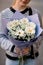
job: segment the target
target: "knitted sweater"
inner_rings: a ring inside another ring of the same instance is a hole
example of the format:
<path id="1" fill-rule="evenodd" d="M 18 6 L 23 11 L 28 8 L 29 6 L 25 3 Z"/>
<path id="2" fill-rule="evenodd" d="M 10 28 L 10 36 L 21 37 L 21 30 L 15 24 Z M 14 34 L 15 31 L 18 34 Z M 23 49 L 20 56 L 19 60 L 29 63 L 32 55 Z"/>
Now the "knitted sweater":
<path id="1" fill-rule="evenodd" d="M 13 44 L 14 42 L 10 41 L 12 40 L 9 40 L 7 36 L 6 25 L 7 22 L 11 21 L 14 15 L 16 10 L 15 10 L 12 8 L 7 8 L 1 12 L 0 13 L 0 44 L 1 48 L 3 48 L 9 56 L 13 57 L 17 57 L 17 54 L 16 54 L 12 52 L 11 52 L 14 48 L 15 46 Z M 41 16 L 40 15 L 39 11 L 33 8 L 31 8 L 32 10 L 32 15 L 37 13 L 38 14 L 41 25 L 42 26 Z M 21 11 L 21 12 L 24 16 L 28 16 L 29 14 L 29 8 L 24 9 L 26 10 Z M 37 45 L 39 48 L 39 44 L 42 42 L 38 43 L 39 42 L 39 38 L 38 41 L 37 41 L 33 43 L 37 43 L 33 45 L 34 47 L 34 51 L 37 50 Z M 5 22 L 5 20 L 6 20 L 6 21 Z M 41 38 L 40 39 L 41 41 Z"/>

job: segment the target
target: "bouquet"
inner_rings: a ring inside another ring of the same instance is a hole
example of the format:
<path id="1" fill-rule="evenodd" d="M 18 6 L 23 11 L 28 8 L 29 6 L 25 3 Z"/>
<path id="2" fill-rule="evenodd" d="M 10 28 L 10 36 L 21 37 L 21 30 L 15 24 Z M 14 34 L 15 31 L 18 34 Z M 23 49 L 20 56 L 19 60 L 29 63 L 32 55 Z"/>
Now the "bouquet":
<path id="1" fill-rule="evenodd" d="M 12 44 L 19 46 L 17 47 L 24 48 L 26 46 L 31 46 L 29 45 L 33 44 L 34 40 L 38 38 L 42 32 L 43 30 L 40 26 L 40 22 L 37 14 L 36 14 L 29 16 L 25 16 L 19 12 L 18 11 L 16 12 L 15 13 L 12 19 L 7 23 L 8 37 L 11 38 L 12 42 L 15 42 Z"/>
<path id="2" fill-rule="evenodd" d="M 43 31 L 41 27 L 40 28 L 39 18 L 38 20 L 38 15 L 36 14 L 32 16 L 28 16 L 26 17 L 20 13 L 18 12 L 16 12 L 13 18 L 13 20 L 7 23 L 8 35 L 9 37 L 10 35 L 10 37 L 15 43 L 15 45 L 20 46 L 18 47 L 23 48 L 32 44 L 33 44 L 34 41 L 33 40 L 39 37 L 42 31 Z M 21 60 L 23 65 L 23 57 L 22 52 L 19 57 L 21 63 Z M 19 65 L 20 65 L 20 64 L 19 63 Z"/>
<path id="3" fill-rule="evenodd" d="M 36 29 L 36 24 L 34 22 L 30 22 L 28 19 L 29 18 L 23 18 L 19 20 L 15 20 L 8 22 L 7 26 L 8 30 L 9 30 L 8 35 L 12 36 L 13 38 L 17 40 L 23 41 L 26 42 L 24 41 L 29 41 L 35 37 Z"/>

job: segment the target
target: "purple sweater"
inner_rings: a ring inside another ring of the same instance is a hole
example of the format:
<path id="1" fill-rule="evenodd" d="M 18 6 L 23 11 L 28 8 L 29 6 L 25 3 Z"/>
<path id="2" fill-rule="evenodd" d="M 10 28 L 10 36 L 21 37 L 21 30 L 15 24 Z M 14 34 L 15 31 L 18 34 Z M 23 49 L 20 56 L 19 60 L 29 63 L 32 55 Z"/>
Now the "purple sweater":
<path id="1" fill-rule="evenodd" d="M 15 42 L 13 42 L 8 38 L 7 33 L 6 26 L 7 22 L 11 21 L 13 18 L 14 14 L 15 13 L 11 11 L 10 8 L 7 8 L 1 12 L 0 15 L 0 44 L 1 48 L 2 48 L 7 51 L 5 52 L 9 55 L 14 57 L 18 55 L 13 52 L 11 52 L 11 50 L 14 46 L 13 43 Z M 41 27 L 42 25 L 41 17 L 39 13 L 36 9 L 31 8 L 33 9 L 32 10 L 33 14 L 37 14 L 36 13 L 39 15 L 39 19 L 41 23 Z M 40 40 L 38 38 L 38 41 L 34 42 L 37 43 L 32 46 L 34 46 L 34 50 L 37 50 L 37 45 L 39 48 L 39 44 L 42 42 L 38 43 L 39 41 L 41 40 L 41 36 L 40 38 L 39 36 Z M 26 16 L 28 16 L 29 12 L 29 10 L 28 10 L 23 14 Z M 24 11 L 25 11 L 25 10 L 24 9 Z"/>

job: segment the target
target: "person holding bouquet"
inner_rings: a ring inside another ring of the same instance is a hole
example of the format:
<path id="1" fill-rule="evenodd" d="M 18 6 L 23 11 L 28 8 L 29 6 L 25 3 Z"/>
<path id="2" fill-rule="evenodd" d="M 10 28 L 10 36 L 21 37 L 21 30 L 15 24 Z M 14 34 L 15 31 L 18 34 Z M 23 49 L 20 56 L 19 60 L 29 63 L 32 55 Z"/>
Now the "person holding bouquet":
<path id="1" fill-rule="evenodd" d="M 24 61 L 24 65 L 35 65 L 36 64 L 35 60 L 35 56 L 36 57 L 39 55 L 38 50 L 40 43 L 41 45 L 40 40 L 42 39 L 38 40 L 40 39 L 34 40 L 34 43 L 36 44 L 34 44 L 29 47 L 23 48 L 25 49 L 19 50 L 21 49 L 16 46 L 12 44 L 14 43 L 10 40 L 8 38 L 6 35 L 7 34 L 5 29 L 6 27 L 5 26 L 8 21 L 12 20 L 14 15 L 16 11 L 18 11 L 25 16 L 26 16 L 30 15 L 28 16 L 33 15 L 37 13 L 39 17 L 40 23 L 41 28 L 42 27 L 42 23 L 40 14 L 38 10 L 33 8 L 27 5 L 29 4 L 31 0 L 14 0 L 12 4 L 9 8 L 7 8 L 0 13 L 0 44 L 1 48 L 5 50 L 6 54 L 6 61 L 5 65 L 19 65 L 19 60 L 17 54 L 21 53 L 21 51 L 24 55 L 23 57 Z M 4 20 L 4 19 L 6 19 L 6 24 Z M 25 55 L 27 55 L 28 53 L 28 56 Z M 40 37 L 41 37 L 41 36 L 40 35 Z"/>

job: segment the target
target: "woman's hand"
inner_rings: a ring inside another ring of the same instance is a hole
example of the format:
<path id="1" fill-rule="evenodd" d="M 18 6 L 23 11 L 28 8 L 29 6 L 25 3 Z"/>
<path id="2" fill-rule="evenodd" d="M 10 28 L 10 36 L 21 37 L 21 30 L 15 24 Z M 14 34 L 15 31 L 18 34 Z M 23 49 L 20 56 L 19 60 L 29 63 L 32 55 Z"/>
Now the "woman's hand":
<path id="1" fill-rule="evenodd" d="M 29 53 L 31 49 L 30 47 L 27 47 L 22 50 L 22 54 L 25 55 L 29 54 Z"/>
<path id="2" fill-rule="evenodd" d="M 21 49 L 17 47 L 15 47 L 14 50 L 14 52 L 18 54 L 19 55 L 21 54 L 24 55 L 30 54 L 29 53 L 31 49 L 30 47 L 27 47 L 23 49 Z"/>
<path id="3" fill-rule="evenodd" d="M 14 48 L 14 52 L 18 54 L 19 55 L 21 51 L 20 48 L 16 47 Z"/>

